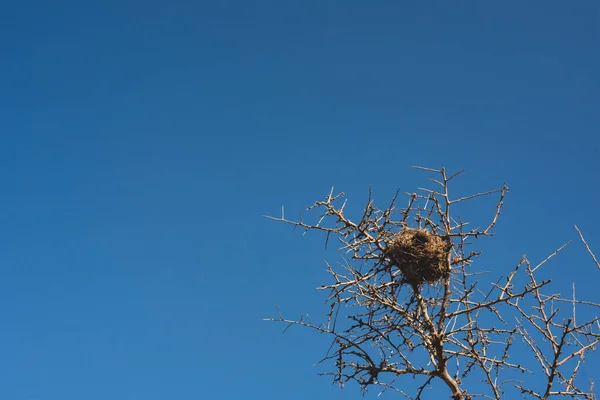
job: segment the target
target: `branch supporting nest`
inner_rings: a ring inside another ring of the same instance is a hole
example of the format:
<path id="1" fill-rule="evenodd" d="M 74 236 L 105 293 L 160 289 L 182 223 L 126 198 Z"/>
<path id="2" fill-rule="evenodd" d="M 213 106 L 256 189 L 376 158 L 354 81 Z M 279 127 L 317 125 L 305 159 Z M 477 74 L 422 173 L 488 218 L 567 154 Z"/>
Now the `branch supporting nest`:
<path id="1" fill-rule="evenodd" d="M 284 215 L 269 218 L 304 230 L 324 232 L 326 245 L 334 238 L 339 242 L 339 251 L 347 256 L 340 267 L 326 265 L 333 281 L 319 288 L 328 294 L 329 313 L 324 324 L 313 324 L 305 318 L 287 319 L 281 314 L 268 320 L 306 327 L 330 336 L 332 340 L 330 350 L 320 362 L 331 366 L 327 373 L 340 385 L 355 381 L 364 391 L 375 386 L 397 392 L 410 399 L 419 400 L 435 380 L 443 382 L 453 400 L 468 400 L 480 397 L 499 400 L 524 395 L 543 400 L 553 397 L 594 400 L 593 384 L 580 379 L 584 357 L 600 343 L 600 316 L 582 320 L 581 315 L 600 315 L 600 303 L 576 300 L 574 288 L 572 298 L 566 299 L 557 294 L 546 294 L 551 280 L 539 278 L 544 265 L 556 256 L 566 245 L 535 266 L 524 256 L 518 264 L 495 281 L 481 283 L 481 272 L 471 271 L 480 251 L 470 249 L 470 239 L 492 236 L 509 189 L 505 184 L 501 188 L 455 198 L 450 195 L 450 184 L 462 171 L 448 175 L 445 169 L 414 167 L 432 175 L 433 188 L 423 188 L 417 193 L 407 193 L 407 206 L 397 207 L 398 191 L 386 208 L 376 207 L 370 191 L 367 204 L 356 221 L 347 216 L 345 194 L 332 192 L 309 208 L 309 212 L 317 212 L 314 223 L 286 219 Z M 457 204 L 488 199 L 495 196 L 490 220 L 482 227 L 475 228 L 454 213 Z M 412 393 L 401 388 L 399 382 L 407 378 L 419 381 Z M 583 242 L 596 264 L 600 265 L 577 227 Z"/>

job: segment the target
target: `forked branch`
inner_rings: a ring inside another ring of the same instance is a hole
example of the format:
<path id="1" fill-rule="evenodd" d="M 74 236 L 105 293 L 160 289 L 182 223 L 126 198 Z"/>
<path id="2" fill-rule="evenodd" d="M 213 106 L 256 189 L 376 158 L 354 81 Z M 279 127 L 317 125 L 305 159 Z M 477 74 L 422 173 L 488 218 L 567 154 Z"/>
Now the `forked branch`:
<path id="1" fill-rule="evenodd" d="M 543 400 L 553 397 L 594 399 L 593 389 L 579 378 L 585 356 L 600 342 L 600 317 L 580 321 L 580 315 L 600 315 L 600 304 L 565 297 L 545 293 L 552 281 L 538 277 L 542 266 L 559 253 L 566 245 L 535 266 L 525 257 L 502 277 L 481 283 L 481 272 L 471 271 L 480 251 L 470 249 L 469 239 L 492 236 L 509 189 L 505 184 L 500 188 L 453 198 L 449 185 L 462 171 L 448 175 L 446 169 L 416 168 L 432 174 L 433 188 L 422 188 L 416 193 L 408 193 L 407 206 L 396 206 L 398 191 L 385 209 L 376 207 L 370 190 L 367 204 L 355 221 L 346 214 L 347 203 L 343 193 L 335 193 L 333 188 L 324 200 L 316 201 L 308 210 L 317 213 L 313 223 L 284 217 L 267 217 L 309 231 L 324 231 L 327 245 L 331 236 L 337 239 L 340 253 L 347 255 L 339 268 L 326 264 L 333 281 L 319 287 L 326 292 L 329 309 L 325 324 L 313 324 L 304 318 L 288 320 L 281 315 L 268 320 L 306 327 L 331 336 L 331 348 L 320 363 L 331 363 L 332 369 L 325 373 L 340 385 L 355 381 L 364 391 L 373 386 L 396 391 L 411 399 L 421 399 L 424 391 L 437 380 L 443 382 L 453 400 L 513 398 L 518 393 Z M 481 228 L 469 228 L 469 223 L 453 215 L 455 205 L 496 196 L 491 217 Z M 418 380 L 413 393 L 398 388 L 398 382 L 406 377 Z M 600 266 L 580 231 L 576 229 L 596 265 Z M 533 382 L 537 372 L 542 372 L 543 381 Z M 592 309 L 591 313 L 574 314 L 582 308 Z M 532 374 L 525 379 L 516 379 L 520 374 Z M 568 311 L 560 309 L 559 304 L 566 304 Z"/>

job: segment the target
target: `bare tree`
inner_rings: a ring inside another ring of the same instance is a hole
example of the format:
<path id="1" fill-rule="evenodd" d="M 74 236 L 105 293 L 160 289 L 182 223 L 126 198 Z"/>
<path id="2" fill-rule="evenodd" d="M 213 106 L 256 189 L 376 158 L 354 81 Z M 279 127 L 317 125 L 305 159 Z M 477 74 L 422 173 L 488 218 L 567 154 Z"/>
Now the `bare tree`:
<path id="1" fill-rule="evenodd" d="M 444 170 L 414 167 L 433 175 L 434 189 L 420 188 L 418 193 L 408 193 L 406 207 L 396 207 L 398 191 L 386 209 L 376 207 L 369 190 L 369 198 L 360 219 L 353 220 L 345 214 L 346 202 L 343 193 L 330 192 L 324 200 L 315 202 L 308 210 L 319 213 L 313 222 L 287 220 L 284 215 L 269 218 L 309 231 L 323 231 L 326 244 L 336 238 L 344 261 L 337 267 L 326 264 L 332 281 L 319 288 L 328 293 L 329 312 L 324 324 L 314 324 L 304 317 L 297 320 L 286 319 L 281 315 L 268 320 L 307 327 L 328 335 L 333 339 L 330 349 L 321 361 L 331 366 L 328 373 L 340 386 L 353 380 L 365 391 L 372 386 L 395 391 L 411 399 L 422 399 L 426 390 L 438 381 L 446 386 L 453 400 L 512 398 L 516 394 L 531 398 L 564 397 L 578 399 L 594 399 L 593 382 L 579 377 L 585 357 L 600 341 L 600 304 L 576 299 L 574 286 L 570 299 L 549 291 L 551 279 L 541 279 L 542 267 L 568 245 L 568 242 L 535 266 L 525 256 L 498 279 L 480 281 L 483 272 L 474 270 L 474 262 L 481 252 L 470 250 L 472 239 L 494 235 L 492 231 L 500 215 L 508 186 L 455 199 L 450 194 L 451 183 L 462 171 L 450 175 Z M 456 208 L 477 198 L 498 195 L 490 220 L 483 228 L 473 228 L 454 213 Z M 414 390 L 409 391 L 397 383 L 406 376 L 414 379 Z M 581 234 L 589 254 L 594 256 Z"/>

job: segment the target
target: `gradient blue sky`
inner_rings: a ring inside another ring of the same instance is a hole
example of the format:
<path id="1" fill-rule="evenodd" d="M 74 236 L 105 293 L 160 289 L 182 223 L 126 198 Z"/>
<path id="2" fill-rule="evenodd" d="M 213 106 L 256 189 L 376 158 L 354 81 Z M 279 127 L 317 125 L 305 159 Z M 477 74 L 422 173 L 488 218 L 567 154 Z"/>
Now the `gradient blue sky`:
<path id="1" fill-rule="evenodd" d="M 598 201 L 600 164 L 600 4 L 596 1 L 325 1 L 78 1 L 4 0 L 0 9 L 0 398 L 14 400 L 358 399 L 359 394 L 352 386 L 341 392 L 311 366 L 328 347 L 324 338 L 298 329 L 281 336 L 281 327 L 261 320 L 274 314 L 275 302 L 289 316 L 322 311 L 322 296 L 312 289 L 326 280 L 322 258 L 336 259 L 335 251 L 323 252 L 321 237 L 304 237 L 261 216 L 278 213 L 283 204 L 291 215 L 324 195 L 333 183 L 361 207 L 369 184 L 383 204 L 397 187 L 408 192 L 425 183 L 426 175 L 409 168 L 412 164 L 468 170 L 456 187 L 459 194 L 496 187 L 506 180 L 512 190 L 494 240 L 487 242 L 482 267 L 501 271 L 512 267 L 525 252 L 537 261 L 576 234 L 571 225 L 577 223 L 600 253 Z M 561 260 L 549 265 L 547 271 L 560 282 L 581 281 L 580 291 L 598 299 L 593 283 L 600 275 L 577 241 Z M 485 215 L 486 209 L 474 207 L 468 217 Z"/>

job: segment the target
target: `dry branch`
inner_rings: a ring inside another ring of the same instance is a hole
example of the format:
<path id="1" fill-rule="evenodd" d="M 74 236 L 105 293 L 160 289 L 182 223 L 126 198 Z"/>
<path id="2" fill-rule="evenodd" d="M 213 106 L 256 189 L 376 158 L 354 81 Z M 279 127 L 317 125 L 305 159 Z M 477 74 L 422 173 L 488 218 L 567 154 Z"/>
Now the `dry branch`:
<path id="1" fill-rule="evenodd" d="M 304 319 L 285 319 L 282 315 L 268 320 L 307 327 L 332 337 L 331 349 L 321 361 L 333 367 L 328 373 L 340 385 L 355 381 L 364 391 L 373 386 L 394 390 L 408 398 L 418 400 L 435 381 L 443 382 L 453 400 L 514 398 L 517 394 L 545 400 L 551 397 L 566 397 L 574 399 L 594 399 L 593 388 L 579 378 L 585 356 L 600 342 L 600 317 L 581 321 L 581 311 L 576 320 L 575 309 L 592 308 L 592 316 L 600 313 L 600 304 L 576 299 L 574 289 L 572 299 L 546 293 L 551 280 L 538 278 L 540 268 L 562 250 L 566 244 L 534 267 L 525 256 L 503 277 L 487 284 L 479 281 L 481 273 L 470 271 L 480 251 L 470 250 L 469 239 L 491 236 L 509 190 L 505 183 L 500 189 L 484 191 L 454 199 L 450 194 L 450 184 L 462 171 L 448 176 L 445 169 L 414 167 L 433 174 L 434 188 L 423 188 L 417 193 L 409 193 L 406 207 L 396 207 L 397 193 L 387 208 L 377 209 L 370 190 L 367 203 L 358 220 L 353 220 L 345 214 L 346 204 L 343 193 L 335 193 L 333 187 L 324 200 L 316 201 L 308 210 L 318 212 L 314 223 L 286 219 L 284 215 L 269 218 L 304 230 L 325 232 L 327 244 L 332 236 L 338 240 L 340 253 L 348 255 L 339 269 L 327 264 L 332 282 L 319 287 L 328 293 L 329 311 L 326 324 L 316 325 Z M 469 229 L 469 223 L 451 214 L 455 204 L 498 195 L 492 216 L 483 229 Z M 399 389 L 398 383 L 404 376 L 418 380 L 412 393 L 405 388 Z M 583 242 L 596 264 L 600 265 L 578 229 Z M 567 303 L 568 307 L 562 311 L 558 305 Z"/>
<path id="2" fill-rule="evenodd" d="M 574 225 L 575 228 L 579 234 L 581 240 L 585 246 L 587 250 L 587 251 L 590 255 L 598 268 L 600 268 L 600 263 L 590 248 L 587 242 L 584 238 L 583 235 L 577 225 Z"/>

